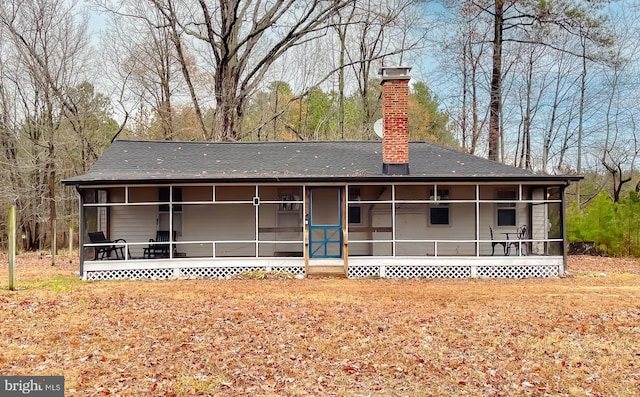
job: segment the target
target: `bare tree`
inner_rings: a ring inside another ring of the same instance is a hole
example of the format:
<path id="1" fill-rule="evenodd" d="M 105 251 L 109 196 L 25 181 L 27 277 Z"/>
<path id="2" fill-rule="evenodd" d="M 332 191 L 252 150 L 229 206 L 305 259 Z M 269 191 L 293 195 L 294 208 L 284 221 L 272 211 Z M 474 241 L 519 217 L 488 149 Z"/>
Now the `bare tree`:
<path id="1" fill-rule="evenodd" d="M 357 84 L 357 92 L 361 100 L 362 116 L 362 131 L 371 136 L 372 127 L 379 109 L 378 93 L 378 87 L 372 92 L 372 79 L 377 79 L 377 67 L 391 64 L 395 60 L 397 65 L 402 65 L 403 53 L 411 51 L 421 46 L 428 31 L 415 7 L 413 1 L 401 0 L 365 0 L 356 3 L 354 15 L 349 16 L 350 32 L 347 42 L 353 44 L 346 46 L 347 58 Z"/>
<path id="2" fill-rule="evenodd" d="M 486 115 L 481 115 L 479 111 L 479 80 L 481 73 L 481 67 L 480 63 L 484 54 L 484 46 L 481 45 L 476 48 L 473 44 L 474 40 L 471 35 L 467 36 L 463 33 L 461 39 L 463 40 L 461 57 L 462 73 L 463 78 L 462 91 L 463 95 L 462 108 L 461 128 L 462 132 L 462 146 L 470 153 L 475 153 L 478 146 L 479 140 L 487 120 Z M 470 111 L 471 117 L 471 121 L 470 126 L 467 120 Z"/>
<path id="3" fill-rule="evenodd" d="M 487 1 L 472 0 L 463 2 L 463 7 L 468 7 L 470 3 L 476 8 L 476 16 L 484 13 L 491 15 L 493 28 L 491 81 L 490 86 L 489 121 L 488 158 L 497 161 L 500 157 L 499 149 L 502 133 L 500 116 L 502 111 L 503 55 L 503 48 L 506 43 L 522 43 L 546 46 L 561 51 L 553 42 L 546 40 L 541 36 L 527 36 L 520 33 L 544 27 L 553 27 L 568 32 L 578 38 L 584 38 L 588 40 L 594 40 L 595 29 L 588 30 L 580 27 L 587 26 L 603 26 L 604 20 L 596 12 L 603 5 L 599 2 L 584 3 L 577 1 L 570 0 L 559 2 L 534 2 L 510 0 L 510 1 L 501 0 Z M 575 53 L 578 57 L 583 54 Z"/>
<path id="4" fill-rule="evenodd" d="M 347 41 L 347 31 L 355 15 L 356 8 L 354 2 L 351 7 L 346 7 L 335 15 L 337 22 L 334 27 L 338 36 L 339 46 L 339 50 L 338 63 L 339 67 L 338 74 L 338 127 L 341 138 L 344 139 L 345 131 L 345 78 L 346 72 L 345 67 L 346 63 Z"/>
<path id="5" fill-rule="evenodd" d="M 640 144 L 636 124 L 639 116 L 637 105 L 638 95 L 632 88 L 632 82 L 637 81 L 639 70 L 632 65 L 640 50 L 640 42 L 637 37 L 637 33 L 632 28 L 632 15 L 616 14 L 616 30 L 615 34 L 617 39 L 606 54 L 607 62 L 601 64 L 601 74 L 604 78 L 603 84 L 606 92 L 605 124 L 604 128 L 605 134 L 601 148 L 602 152 L 600 161 L 611 178 L 613 197 L 614 202 L 618 202 L 624 185 L 632 181 L 634 177 L 637 157 L 640 152 Z"/>
<path id="6" fill-rule="evenodd" d="M 129 2 L 129 13 L 124 16 L 118 8 L 109 13 L 108 26 L 104 33 L 105 46 L 109 56 L 114 59 L 109 72 L 120 76 L 120 85 L 138 98 L 133 101 L 129 101 L 128 106 L 135 106 L 138 101 L 144 102 L 153 112 L 155 118 L 158 122 L 161 134 L 158 138 L 166 140 L 174 139 L 178 133 L 175 123 L 174 97 L 183 94 L 184 81 L 182 77 L 181 64 L 176 53 L 171 27 L 167 25 L 163 15 L 147 0 Z M 191 58 L 188 54 L 184 54 L 187 63 Z M 145 16 L 132 19 L 131 15 Z"/>
<path id="7" fill-rule="evenodd" d="M 14 114 L 19 118 L 14 124 L 29 139 L 33 163 L 31 170 L 31 187 L 36 189 L 36 197 L 46 197 L 46 204 L 49 209 L 49 234 L 52 264 L 55 264 L 57 229 L 56 188 L 58 180 L 57 169 L 57 148 L 61 122 L 60 115 L 63 110 L 73 114 L 77 114 L 77 108 L 68 98 L 65 92 L 81 74 L 84 65 L 82 56 L 88 45 L 86 19 L 73 2 L 61 0 L 36 0 L 24 1 L 10 0 L 0 3 L 0 28 L 10 42 L 13 59 L 12 84 L 22 110 Z M 23 223 L 28 238 L 33 238 L 31 248 L 40 248 L 40 209 L 31 208 L 34 212 L 27 215 L 33 217 L 31 222 Z M 41 188 L 44 194 L 37 195 Z"/>
<path id="8" fill-rule="evenodd" d="M 440 67 L 442 75 L 440 80 L 441 90 L 448 93 L 449 100 L 445 103 L 448 107 L 448 112 L 455 127 L 459 132 L 459 137 L 462 149 L 466 152 L 474 154 L 478 153 L 482 140 L 482 136 L 487 132 L 488 108 L 480 105 L 488 98 L 488 90 L 489 82 L 486 68 L 490 33 L 487 28 L 488 24 L 485 14 L 474 18 L 470 17 L 477 14 L 475 8 L 469 4 L 448 11 L 442 18 L 433 24 L 440 25 L 440 39 L 435 42 L 436 48 L 435 53 L 439 53 Z M 453 25 L 457 29 L 450 29 Z"/>
<path id="9" fill-rule="evenodd" d="M 571 103 L 571 98 L 575 91 L 575 80 L 571 75 L 574 57 L 566 57 L 565 52 L 559 52 L 550 56 L 547 69 L 550 74 L 551 85 L 548 90 L 551 94 L 546 105 L 550 109 L 544 114 L 547 122 L 543 127 L 541 167 L 544 171 L 549 173 L 559 170 L 562 166 L 564 155 L 568 149 L 571 136 L 569 126 L 573 124 L 575 116 L 574 107 L 565 105 Z M 566 41 L 566 35 L 556 35 L 558 45 L 564 45 Z M 551 167 L 551 159 L 558 154 L 558 166 Z M 559 150 L 553 149 L 559 145 Z"/>
<path id="10" fill-rule="evenodd" d="M 205 132 L 208 140 L 238 140 L 238 128 L 241 124 L 247 99 L 256 89 L 271 66 L 284 54 L 292 48 L 302 43 L 316 38 L 325 33 L 332 20 L 332 16 L 351 1 L 345 0 L 328 2 L 319 0 L 307 1 L 292 0 L 273 2 L 260 1 L 221 0 L 215 5 L 202 1 L 192 3 L 185 0 L 179 7 L 171 0 L 166 1 L 152 0 L 153 4 L 163 16 L 172 33 L 172 37 L 195 108 L 199 107 L 195 89 L 190 85 L 192 80 L 183 49 L 188 38 L 204 46 L 203 58 L 211 61 L 211 76 L 214 88 L 215 106 L 213 125 Z"/>

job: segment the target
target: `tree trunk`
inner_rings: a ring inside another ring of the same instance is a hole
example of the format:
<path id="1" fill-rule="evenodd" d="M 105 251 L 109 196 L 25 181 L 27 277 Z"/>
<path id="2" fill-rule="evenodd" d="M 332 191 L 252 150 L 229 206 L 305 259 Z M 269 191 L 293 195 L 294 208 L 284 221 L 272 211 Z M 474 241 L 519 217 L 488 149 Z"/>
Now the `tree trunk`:
<path id="1" fill-rule="evenodd" d="M 208 140 L 219 141 L 236 141 L 239 135 L 236 127 L 241 121 L 236 118 L 243 105 L 240 99 L 236 97 L 237 87 L 237 83 L 227 61 L 218 63 L 215 78 L 215 90 L 216 106 L 214 112 L 214 122 L 208 138 Z"/>
<path id="2" fill-rule="evenodd" d="M 187 61 L 182 42 L 182 38 L 178 29 L 178 21 L 172 4 L 169 0 L 167 4 L 169 9 L 165 9 L 156 3 L 156 6 L 163 14 L 168 21 L 171 27 L 171 39 L 175 47 L 178 58 L 180 63 L 181 71 L 187 85 L 196 116 L 197 121 L 204 138 L 209 138 L 207 132 L 201 108 L 189 70 Z"/>
<path id="3" fill-rule="evenodd" d="M 51 265 L 55 266 L 56 262 L 57 244 L 57 222 L 56 199 L 56 178 L 55 159 L 52 156 L 49 168 L 49 172 L 48 179 L 49 177 L 48 186 L 49 192 L 48 192 L 50 216 L 49 215 L 51 239 L 50 237 L 51 249 Z M 53 156 L 53 144 L 50 144 L 50 155 Z"/>
<path id="4" fill-rule="evenodd" d="M 492 60 L 493 61 L 490 94 L 489 136 L 488 159 L 496 161 L 499 159 L 499 146 L 501 133 L 500 128 L 501 89 L 502 34 L 503 32 L 503 4 L 504 0 L 496 0 L 495 4 L 494 23 L 493 55 Z"/>
<path id="5" fill-rule="evenodd" d="M 239 137 L 237 126 L 241 125 L 242 110 L 247 93 L 239 93 L 239 83 L 241 76 L 238 72 L 242 68 L 239 62 L 238 54 L 239 46 L 239 29 L 241 21 L 238 20 L 238 12 L 239 2 L 235 1 L 231 2 L 221 1 L 220 14 L 220 41 L 216 41 L 214 28 L 211 21 L 208 22 L 207 29 L 210 44 L 213 48 L 218 47 L 217 52 L 214 48 L 216 69 L 214 75 L 214 82 L 216 103 L 214 113 L 214 122 L 208 140 L 221 141 L 236 141 Z M 201 2 L 201 7 L 206 16 L 209 11 L 206 5 Z"/>
<path id="6" fill-rule="evenodd" d="M 467 46 L 465 41 L 462 50 L 462 71 L 463 75 L 462 86 L 462 106 L 460 127 L 461 129 L 461 141 L 463 150 L 469 151 L 467 140 L 467 133 L 468 135 L 467 126 L 467 100 L 468 83 L 467 60 Z"/>
<path id="7" fill-rule="evenodd" d="M 530 170 L 532 169 L 531 158 L 531 141 L 532 107 L 531 102 L 533 78 L 533 53 L 532 51 L 528 64 L 528 70 L 526 82 L 525 114 L 523 121 L 523 129 L 521 153 L 519 163 L 519 167 Z"/>
<path id="8" fill-rule="evenodd" d="M 577 164 L 576 171 L 579 176 L 582 171 L 581 167 L 582 147 L 583 123 L 584 108 L 586 87 L 586 75 L 587 71 L 586 66 L 586 38 L 582 38 L 582 67 L 580 91 L 579 118 L 577 148 Z M 579 206 L 581 202 L 581 195 L 580 182 L 579 179 L 576 183 L 576 199 Z"/>
<path id="9" fill-rule="evenodd" d="M 338 34 L 340 42 L 338 86 L 338 126 L 341 139 L 344 139 L 345 121 L 345 66 L 346 37 L 347 24 L 343 26 L 338 26 Z"/>
<path id="10" fill-rule="evenodd" d="M 549 122 L 549 127 L 547 130 L 544 138 L 542 162 L 545 172 L 551 172 L 548 168 L 548 164 L 550 156 L 552 142 L 556 119 L 556 115 L 558 110 L 559 104 L 559 95 L 561 79 L 560 76 L 560 68 L 558 68 L 558 72 L 556 77 L 556 81 L 551 115 Z"/>

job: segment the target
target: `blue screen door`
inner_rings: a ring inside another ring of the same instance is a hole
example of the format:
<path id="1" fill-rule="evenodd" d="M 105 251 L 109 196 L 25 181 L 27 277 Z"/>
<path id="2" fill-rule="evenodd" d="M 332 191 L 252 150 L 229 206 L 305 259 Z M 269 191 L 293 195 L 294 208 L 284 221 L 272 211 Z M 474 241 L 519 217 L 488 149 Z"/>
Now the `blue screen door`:
<path id="1" fill-rule="evenodd" d="M 309 258 L 342 258 L 342 188 L 322 188 L 310 188 L 309 233 Z"/>

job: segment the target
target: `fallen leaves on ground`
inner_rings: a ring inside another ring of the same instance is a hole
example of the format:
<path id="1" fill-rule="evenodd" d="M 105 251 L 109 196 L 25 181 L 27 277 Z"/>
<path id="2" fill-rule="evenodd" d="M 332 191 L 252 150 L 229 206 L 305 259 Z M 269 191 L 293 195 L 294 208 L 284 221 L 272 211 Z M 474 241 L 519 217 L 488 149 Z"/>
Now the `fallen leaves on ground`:
<path id="1" fill-rule="evenodd" d="M 640 265 L 636 259 L 570 258 L 569 269 L 574 276 L 565 279 L 523 280 L 426 280 L 262 279 L 86 282 L 77 280 L 77 259 L 51 267 L 49 258 L 23 254 L 18 258 L 17 279 L 18 291 L 8 291 L 6 266 L 0 273 L 0 373 L 4 375 L 65 375 L 66 396 L 172 396 L 203 395 L 229 396 L 552 396 L 640 395 Z"/>

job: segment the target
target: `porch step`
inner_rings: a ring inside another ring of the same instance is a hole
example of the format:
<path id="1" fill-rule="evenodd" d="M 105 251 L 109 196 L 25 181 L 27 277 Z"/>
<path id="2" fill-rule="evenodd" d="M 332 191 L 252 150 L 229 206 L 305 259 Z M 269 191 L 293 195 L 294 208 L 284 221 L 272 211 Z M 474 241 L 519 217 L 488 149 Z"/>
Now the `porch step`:
<path id="1" fill-rule="evenodd" d="M 329 277 L 340 278 L 347 278 L 344 267 L 343 265 L 312 265 L 314 266 L 309 266 L 309 270 L 306 277 L 313 278 Z"/>

